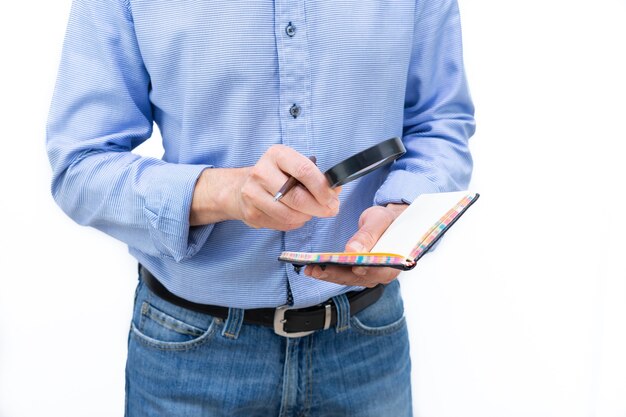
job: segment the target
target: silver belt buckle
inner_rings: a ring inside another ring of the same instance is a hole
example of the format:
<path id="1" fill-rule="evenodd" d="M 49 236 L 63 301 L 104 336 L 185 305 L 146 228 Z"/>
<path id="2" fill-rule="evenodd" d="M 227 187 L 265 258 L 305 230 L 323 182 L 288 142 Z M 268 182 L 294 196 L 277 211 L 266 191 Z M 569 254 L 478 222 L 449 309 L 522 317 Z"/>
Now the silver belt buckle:
<path id="1" fill-rule="evenodd" d="M 286 311 L 290 309 L 290 305 L 284 305 L 276 308 L 274 316 L 273 326 L 274 332 L 278 335 L 289 338 L 297 338 L 309 335 L 315 332 L 315 330 L 311 331 L 295 332 L 285 332 L 284 328 L 284 324 L 286 323 L 285 315 Z M 325 306 L 325 322 L 324 329 L 328 329 L 330 326 L 331 316 L 330 309 L 331 305 L 327 304 Z"/>

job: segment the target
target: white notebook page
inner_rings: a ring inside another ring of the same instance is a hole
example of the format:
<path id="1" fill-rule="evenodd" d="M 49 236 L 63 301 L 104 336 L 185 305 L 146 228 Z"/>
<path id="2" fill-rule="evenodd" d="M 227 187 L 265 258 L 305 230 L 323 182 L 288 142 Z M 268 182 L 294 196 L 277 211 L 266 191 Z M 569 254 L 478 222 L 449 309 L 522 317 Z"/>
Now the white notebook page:
<path id="1" fill-rule="evenodd" d="M 435 193 L 423 194 L 417 197 L 411 205 L 391 224 L 372 249 L 371 252 L 377 252 L 392 253 L 402 255 L 408 258 L 412 250 L 425 233 L 465 196 L 470 192 L 466 191 L 457 191 L 455 192 Z"/>

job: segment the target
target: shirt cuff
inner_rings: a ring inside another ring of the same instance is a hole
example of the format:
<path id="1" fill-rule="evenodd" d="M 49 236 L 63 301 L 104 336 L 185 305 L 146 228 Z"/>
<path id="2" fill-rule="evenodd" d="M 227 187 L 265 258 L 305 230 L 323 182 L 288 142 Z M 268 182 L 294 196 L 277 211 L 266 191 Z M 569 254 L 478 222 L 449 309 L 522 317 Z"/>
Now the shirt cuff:
<path id="1" fill-rule="evenodd" d="M 409 204 L 420 194 L 440 192 L 441 191 L 438 186 L 423 175 L 401 170 L 390 172 L 387 178 L 377 192 L 374 198 L 374 205 L 386 205 L 391 203 L 400 204 L 402 203 Z"/>
<path id="2" fill-rule="evenodd" d="M 203 170 L 210 167 L 203 165 L 165 164 L 154 167 L 150 172 L 149 184 L 146 190 L 144 210 L 153 244 L 164 257 L 172 258 L 177 262 L 190 258 L 198 252 L 206 241 L 212 230 L 214 225 L 197 226 L 191 227 L 189 221 L 191 205 L 195 185 L 199 176 Z"/>

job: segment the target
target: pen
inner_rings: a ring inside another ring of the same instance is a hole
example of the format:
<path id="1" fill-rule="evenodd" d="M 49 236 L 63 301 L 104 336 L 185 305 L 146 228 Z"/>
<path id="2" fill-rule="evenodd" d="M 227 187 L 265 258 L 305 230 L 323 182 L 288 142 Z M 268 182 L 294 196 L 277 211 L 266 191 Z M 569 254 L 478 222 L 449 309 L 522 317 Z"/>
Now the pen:
<path id="1" fill-rule="evenodd" d="M 298 180 L 294 177 L 290 176 L 289 178 L 283 185 L 280 189 L 274 196 L 274 201 L 278 201 L 290 190 L 296 185 L 298 184 Z M 314 163 L 316 163 L 316 157 L 314 156 L 310 156 L 309 159 Z"/>

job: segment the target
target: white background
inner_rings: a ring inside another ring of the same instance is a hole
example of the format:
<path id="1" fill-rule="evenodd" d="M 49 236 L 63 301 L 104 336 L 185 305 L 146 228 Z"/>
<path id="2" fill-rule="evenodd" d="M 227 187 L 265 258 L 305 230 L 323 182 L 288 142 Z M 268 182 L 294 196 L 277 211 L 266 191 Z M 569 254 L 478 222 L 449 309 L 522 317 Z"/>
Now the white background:
<path id="1" fill-rule="evenodd" d="M 471 143 L 476 165 L 472 188 L 483 196 L 435 251 L 423 259 L 415 270 L 401 277 L 412 338 L 415 413 L 419 417 L 626 416 L 626 273 L 624 257 L 626 225 L 623 201 L 626 140 L 626 0 L 528 0 L 523 2 L 460 0 L 464 32 L 466 65 L 477 112 L 478 130 Z M 121 416 L 123 412 L 125 350 L 136 268 L 124 245 L 94 230 L 77 226 L 56 207 L 49 194 L 50 171 L 44 149 L 45 123 L 70 5 L 70 0 L 10 1 L 0 5 L 0 98 L 1 156 L 0 176 L 0 417 L 44 416 Z M 157 142 L 141 152 L 159 155 Z"/>

